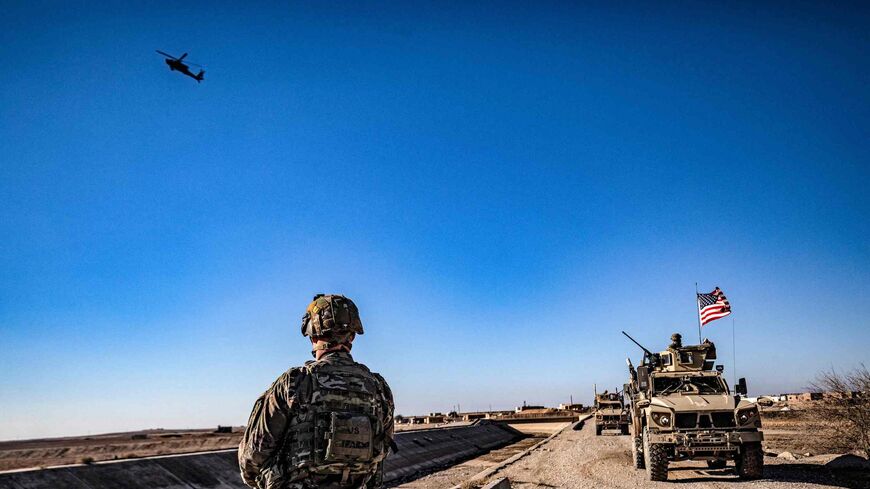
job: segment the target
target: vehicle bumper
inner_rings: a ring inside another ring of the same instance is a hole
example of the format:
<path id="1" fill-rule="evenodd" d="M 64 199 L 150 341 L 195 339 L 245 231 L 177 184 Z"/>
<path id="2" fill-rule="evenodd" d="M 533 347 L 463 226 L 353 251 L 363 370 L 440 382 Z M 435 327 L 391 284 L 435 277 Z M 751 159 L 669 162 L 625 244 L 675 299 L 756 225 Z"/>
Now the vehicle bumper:
<path id="1" fill-rule="evenodd" d="M 722 452 L 737 451 L 741 445 L 748 443 L 757 443 L 763 441 L 763 433 L 759 431 L 735 431 L 729 432 L 699 431 L 697 432 L 665 432 L 649 433 L 649 443 L 655 443 L 672 444 L 677 452 Z"/>
<path id="2" fill-rule="evenodd" d="M 619 429 L 620 427 L 629 425 L 629 420 L 622 420 L 620 421 L 612 421 L 602 422 L 596 421 L 596 426 L 600 426 L 604 429 Z"/>
<path id="3" fill-rule="evenodd" d="M 596 426 L 600 426 L 606 429 L 618 429 L 622 426 L 629 424 L 629 417 L 623 414 L 607 414 L 594 417 Z"/>

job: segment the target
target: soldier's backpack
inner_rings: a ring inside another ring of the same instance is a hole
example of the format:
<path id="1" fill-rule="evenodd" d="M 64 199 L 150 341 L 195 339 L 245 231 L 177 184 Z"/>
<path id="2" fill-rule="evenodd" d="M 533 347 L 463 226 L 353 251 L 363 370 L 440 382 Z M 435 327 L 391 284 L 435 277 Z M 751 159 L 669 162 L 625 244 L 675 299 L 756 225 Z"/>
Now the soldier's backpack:
<path id="1" fill-rule="evenodd" d="M 339 365 L 323 362 L 313 362 L 304 367 L 297 392 L 298 410 L 291 418 L 284 442 L 284 456 L 287 470 L 292 474 L 339 475 L 345 480 L 352 476 L 372 474 L 380 462 L 386 457 L 388 444 L 383 423 L 385 398 L 382 381 L 361 364 Z"/>

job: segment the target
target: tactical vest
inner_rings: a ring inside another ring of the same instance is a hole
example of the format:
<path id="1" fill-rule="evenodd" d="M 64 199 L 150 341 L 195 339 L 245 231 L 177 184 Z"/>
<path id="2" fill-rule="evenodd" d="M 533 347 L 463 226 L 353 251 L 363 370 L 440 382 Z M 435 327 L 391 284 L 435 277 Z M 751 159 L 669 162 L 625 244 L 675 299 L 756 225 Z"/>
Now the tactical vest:
<path id="1" fill-rule="evenodd" d="M 313 362 L 305 366 L 300 380 L 296 398 L 298 409 L 292 415 L 284 441 L 283 459 L 290 481 L 311 475 L 341 475 L 344 481 L 352 476 L 371 475 L 386 456 L 388 443 L 383 425 L 385 396 L 381 382 L 366 368 L 358 364 L 347 365 L 324 362 Z"/>

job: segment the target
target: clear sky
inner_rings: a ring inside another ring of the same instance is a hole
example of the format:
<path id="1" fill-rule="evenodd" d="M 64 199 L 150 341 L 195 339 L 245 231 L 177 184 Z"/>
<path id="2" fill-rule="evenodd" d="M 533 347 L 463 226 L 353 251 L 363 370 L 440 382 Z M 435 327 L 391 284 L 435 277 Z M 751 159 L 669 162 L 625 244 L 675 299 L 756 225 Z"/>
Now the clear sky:
<path id="1" fill-rule="evenodd" d="M 696 340 L 695 281 L 704 292 L 720 285 L 736 312 L 705 328 L 732 379 L 731 319 L 736 320 L 737 370 L 755 394 L 801 390 L 821 368 L 849 369 L 870 360 L 870 247 L 870 156 L 870 10 L 865 3 L 758 2 L 592 3 L 571 8 L 558 2 L 525 5 L 449 3 L 203 2 L 56 2 L 5 2 L 0 28 L 0 439 L 244 423 L 255 398 L 281 372 L 310 358 L 307 342 L 299 333 L 300 317 L 314 292 L 345 293 L 359 304 L 366 333 L 356 341 L 354 356 L 385 376 L 393 387 L 399 414 L 494 408 L 591 400 L 593 383 L 612 388 L 627 379 L 623 357 L 640 352 L 619 334 L 626 329 L 651 348 L 661 349 L 674 330 Z M 203 84 L 169 71 L 155 50 L 184 53 L 207 69 Z"/>

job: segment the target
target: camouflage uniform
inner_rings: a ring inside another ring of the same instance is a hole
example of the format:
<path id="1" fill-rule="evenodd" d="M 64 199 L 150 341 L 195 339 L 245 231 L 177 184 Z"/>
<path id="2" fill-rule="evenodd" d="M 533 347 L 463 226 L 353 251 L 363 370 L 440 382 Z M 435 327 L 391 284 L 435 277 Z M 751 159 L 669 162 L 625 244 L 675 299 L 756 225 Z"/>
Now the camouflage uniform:
<path id="1" fill-rule="evenodd" d="M 383 462 L 392 443 L 394 405 L 391 391 L 384 378 L 354 360 L 348 351 L 327 351 L 319 360 L 306 362 L 305 366 L 292 368 L 280 376 L 255 403 L 239 448 L 239 462 L 242 478 L 249 486 L 262 489 L 375 488 L 382 486 Z M 312 310 L 323 319 L 325 308 L 328 322 L 332 326 L 330 306 L 311 308 L 324 296 L 317 296 L 303 319 L 303 334 L 322 339 L 323 330 L 315 320 L 314 328 L 310 326 Z M 353 335 L 342 337 L 340 326 L 332 328 L 339 333 L 329 337 L 331 345 L 334 341 L 351 340 Z M 335 297 L 350 301 L 340 296 L 325 296 L 333 306 L 342 304 Z M 362 334 L 360 323 L 357 331 Z"/>

